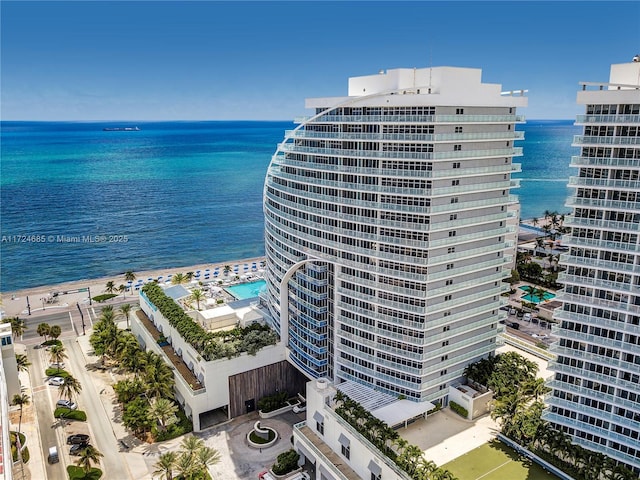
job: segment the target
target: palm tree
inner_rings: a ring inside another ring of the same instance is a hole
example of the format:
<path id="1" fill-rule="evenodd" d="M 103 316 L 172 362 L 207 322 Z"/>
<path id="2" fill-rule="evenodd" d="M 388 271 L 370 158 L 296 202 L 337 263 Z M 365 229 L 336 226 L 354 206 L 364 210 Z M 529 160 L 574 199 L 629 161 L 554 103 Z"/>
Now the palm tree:
<path id="1" fill-rule="evenodd" d="M 135 281 L 136 277 L 135 273 L 132 271 L 128 271 L 124 273 L 124 278 L 126 282 L 131 282 Z"/>
<path id="2" fill-rule="evenodd" d="M 23 393 L 21 394 L 15 394 L 12 398 L 11 404 L 15 405 L 19 405 L 20 407 L 19 425 L 18 432 L 19 434 L 21 431 L 21 423 L 23 411 L 23 407 L 30 404 L 30 399 L 28 395 Z"/>
<path id="3" fill-rule="evenodd" d="M 118 292 L 123 294 L 123 299 L 126 298 L 126 293 L 127 287 L 123 284 L 122 284 L 117 288 Z"/>
<path id="4" fill-rule="evenodd" d="M 53 345 L 50 350 L 50 358 L 51 362 L 57 364 L 57 371 L 59 372 L 60 368 L 59 367 L 62 362 L 67 358 L 64 345 Z"/>
<path id="5" fill-rule="evenodd" d="M 37 331 L 38 335 L 43 336 L 45 341 L 46 341 L 48 336 L 50 332 L 50 325 L 47 323 L 40 323 L 37 327 Z"/>
<path id="6" fill-rule="evenodd" d="M 80 456 L 76 462 L 76 465 L 80 466 L 86 474 L 90 473 L 93 465 L 99 462 L 100 457 L 103 457 L 103 454 L 98 451 L 95 447 L 90 445 L 81 451 Z"/>
<path id="7" fill-rule="evenodd" d="M 205 295 L 203 291 L 199 289 L 194 289 L 191 294 L 191 299 L 193 299 L 197 304 L 197 309 L 200 310 L 200 302 L 205 299 Z"/>
<path id="8" fill-rule="evenodd" d="M 113 320 L 114 314 L 113 305 L 105 305 L 101 310 L 100 319 L 103 320 Z"/>
<path id="9" fill-rule="evenodd" d="M 186 281 L 190 281 L 192 280 L 194 276 L 194 272 L 192 271 L 190 271 L 186 273 L 185 276 Z"/>
<path id="10" fill-rule="evenodd" d="M 175 464 L 175 469 L 180 473 L 182 478 L 186 479 L 190 479 L 194 477 L 195 471 L 195 465 L 194 458 L 190 456 L 183 452 L 178 458 Z"/>
<path id="11" fill-rule="evenodd" d="M 22 336 L 27 329 L 25 321 L 16 316 L 9 319 L 10 324 L 11 322 L 11 327 L 13 334 L 14 339 Z"/>
<path id="12" fill-rule="evenodd" d="M 219 463 L 221 458 L 220 453 L 216 450 L 207 446 L 203 446 L 203 447 L 196 451 L 195 461 L 199 466 L 202 471 L 208 471 L 208 467 Z"/>
<path id="13" fill-rule="evenodd" d="M 108 281 L 106 284 L 105 288 L 105 292 L 112 294 L 116 288 L 115 283 L 112 281 Z"/>
<path id="14" fill-rule="evenodd" d="M 53 325 L 52 327 L 51 325 L 49 332 L 49 336 L 53 338 L 51 339 L 56 339 L 61 335 L 62 331 L 60 326 L 58 325 Z"/>
<path id="15" fill-rule="evenodd" d="M 120 307 L 119 316 L 125 317 L 127 326 L 127 331 L 129 328 L 129 319 L 131 311 L 131 307 L 132 308 L 130 304 L 125 304 Z"/>
<path id="16" fill-rule="evenodd" d="M 155 470 L 152 475 L 161 477 L 164 476 L 165 480 L 173 480 L 173 469 L 175 468 L 178 457 L 178 453 L 170 451 L 159 456 L 158 461 L 154 464 Z"/>
<path id="17" fill-rule="evenodd" d="M 74 396 L 80 393 L 82 389 L 81 383 L 73 376 L 70 375 L 65 378 L 63 383 L 58 387 L 61 397 L 65 397 L 72 402 Z"/>
<path id="18" fill-rule="evenodd" d="M 166 430 L 167 426 L 175 422 L 178 408 L 173 402 L 165 398 L 158 398 L 151 403 L 148 413 L 151 419 L 158 422 L 162 431 Z"/>
<path id="19" fill-rule="evenodd" d="M 223 271 L 226 276 L 228 276 L 231 270 L 231 267 L 229 265 L 225 265 Z"/>
<path id="20" fill-rule="evenodd" d="M 172 284 L 177 285 L 181 284 L 186 282 L 186 278 L 184 274 L 180 273 L 177 273 L 172 277 L 171 282 Z"/>
<path id="21" fill-rule="evenodd" d="M 15 354 L 16 361 L 17 367 L 18 372 L 24 371 L 24 372 L 28 371 L 28 367 L 32 364 L 29 362 L 26 354 Z"/>
<path id="22" fill-rule="evenodd" d="M 536 217 L 534 217 L 531 221 L 533 226 L 535 227 L 536 226 L 539 224 L 539 219 Z"/>

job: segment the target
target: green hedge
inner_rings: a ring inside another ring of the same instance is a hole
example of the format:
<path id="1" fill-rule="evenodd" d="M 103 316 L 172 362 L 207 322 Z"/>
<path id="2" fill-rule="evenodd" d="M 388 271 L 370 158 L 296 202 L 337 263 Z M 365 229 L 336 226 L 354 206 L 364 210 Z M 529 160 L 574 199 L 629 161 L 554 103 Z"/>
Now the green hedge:
<path id="1" fill-rule="evenodd" d="M 101 303 L 105 301 L 113 298 L 118 296 L 118 294 L 114 294 L 113 293 L 109 294 L 102 294 L 91 298 L 96 302 Z"/>
<path id="2" fill-rule="evenodd" d="M 450 401 L 449 404 L 450 408 L 455 412 L 466 419 L 468 416 L 468 412 L 465 408 L 453 401 Z"/>
<path id="3" fill-rule="evenodd" d="M 277 460 L 272 469 L 273 473 L 277 475 L 283 475 L 293 471 L 298 468 L 298 461 L 300 457 L 298 453 L 295 450 L 291 449 L 278 455 Z"/>
<path id="4" fill-rule="evenodd" d="M 87 475 L 80 466 L 70 465 L 67 468 L 67 472 L 70 480 L 97 480 L 101 478 L 103 473 L 100 469 L 96 468 L 92 468 L 90 472 Z"/>
<path id="5" fill-rule="evenodd" d="M 244 328 L 237 327 L 232 330 L 219 332 L 209 332 L 190 317 L 186 313 L 174 300 L 166 295 L 161 287 L 155 283 L 148 283 L 142 289 L 143 295 L 155 306 L 184 340 L 188 343 L 207 361 L 223 358 L 234 358 L 245 352 L 254 355 L 262 347 L 275 344 L 277 340 L 275 333 L 270 327 L 256 323 Z"/>
<path id="6" fill-rule="evenodd" d="M 59 371 L 57 368 L 47 368 L 45 371 L 45 375 L 48 377 L 60 377 L 65 378 L 71 375 L 65 370 L 61 368 Z"/>
<path id="7" fill-rule="evenodd" d="M 57 407 L 54 412 L 54 418 L 61 418 L 62 415 L 65 420 L 72 420 L 85 421 L 87 420 L 87 416 L 85 412 L 80 410 L 71 410 L 67 408 L 63 407 Z"/>

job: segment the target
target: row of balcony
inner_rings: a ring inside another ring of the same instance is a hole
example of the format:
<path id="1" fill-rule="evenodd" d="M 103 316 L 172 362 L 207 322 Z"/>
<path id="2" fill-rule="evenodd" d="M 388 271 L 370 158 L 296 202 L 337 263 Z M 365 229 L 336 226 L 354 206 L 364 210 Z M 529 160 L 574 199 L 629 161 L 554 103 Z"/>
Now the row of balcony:
<path id="1" fill-rule="evenodd" d="M 324 171 L 333 173 L 352 174 L 371 176 L 409 178 L 431 178 L 438 179 L 457 178 L 495 174 L 517 173 L 522 171 L 520 163 L 502 163 L 493 166 L 473 167 L 462 167 L 458 169 L 451 169 L 449 165 L 439 168 L 410 169 L 398 168 L 365 167 L 337 165 L 332 163 L 322 163 L 313 161 L 315 157 L 310 157 L 308 161 L 301 161 L 290 158 L 282 153 L 273 155 L 269 173 L 276 174 L 280 171 L 279 167 L 284 165 L 307 169 L 313 171 Z M 440 166 L 437 162 L 434 166 Z"/>
<path id="2" fill-rule="evenodd" d="M 619 301 L 593 297 L 588 295 L 582 295 L 569 293 L 562 290 L 557 293 L 556 300 L 558 301 L 581 305 L 588 305 L 592 307 L 596 307 L 614 310 L 624 313 L 640 314 L 640 306 L 630 304 L 625 300 Z"/>
<path id="3" fill-rule="evenodd" d="M 636 124 L 640 123 L 640 115 L 632 114 L 585 114 L 576 116 L 576 124 L 596 124 L 601 123 L 624 124 Z"/>
<path id="4" fill-rule="evenodd" d="M 606 366 L 627 370 L 630 372 L 635 372 L 639 371 L 640 367 L 636 364 L 619 359 L 621 358 L 609 357 L 567 347 L 562 347 L 557 343 L 553 343 L 550 348 L 550 351 L 557 354 L 557 355 L 582 360 L 586 360 Z M 620 356 L 620 352 L 618 350 L 616 355 Z"/>
<path id="5" fill-rule="evenodd" d="M 610 231 L 639 232 L 639 224 L 636 222 L 629 222 L 609 220 L 577 217 L 571 215 L 569 216 L 565 216 L 564 225 L 566 227 L 582 227 L 606 230 Z"/>
<path id="6" fill-rule="evenodd" d="M 576 146 L 578 147 L 592 145 L 640 145 L 640 137 L 624 136 L 590 136 L 578 135 L 573 137 L 573 141 L 572 146 Z"/>
<path id="7" fill-rule="evenodd" d="M 546 382 L 546 385 L 550 388 L 582 396 L 586 398 L 594 399 L 608 403 L 612 405 L 625 407 L 633 409 L 638 409 L 638 403 L 616 396 L 573 384 L 554 379 Z M 581 378 L 598 380 L 598 379 L 605 376 L 596 374 L 595 376 L 592 372 L 586 372 L 582 369 L 575 369 L 577 378 Z M 549 368 L 559 373 L 573 373 L 569 370 L 566 370 L 564 365 L 552 366 L 550 362 Z M 604 383 L 619 388 L 626 388 L 622 384 L 618 386 L 615 379 L 607 378 L 609 379 L 600 379 L 600 383 Z M 632 385 L 630 387 L 632 391 L 636 386 Z M 552 392 L 547 394 L 548 397 L 552 396 Z"/>
<path id="8" fill-rule="evenodd" d="M 635 252 L 640 250 L 638 243 L 632 243 L 620 241 L 610 241 L 583 237 L 569 236 L 563 236 L 563 243 L 570 246 L 602 249 L 610 251 Z"/>
<path id="9" fill-rule="evenodd" d="M 326 123 L 330 122 L 345 123 L 398 123 L 402 122 L 409 123 L 417 123 L 421 124 L 428 123 L 450 123 L 454 124 L 463 123 L 503 123 L 507 124 L 520 123 L 525 123 L 525 115 L 466 115 L 462 114 L 458 115 L 330 115 L 326 114 L 321 116 L 302 116 L 294 118 L 294 123 L 300 124 L 312 121 L 312 123 Z"/>
<path id="10" fill-rule="evenodd" d="M 573 410 L 578 410 L 583 414 L 589 415 L 595 418 L 630 428 L 636 430 L 640 430 L 640 422 L 624 417 L 617 416 L 613 411 L 608 412 L 582 404 L 576 406 L 576 403 L 556 397 L 551 396 L 546 399 L 546 403 L 550 406 L 556 406 L 562 408 Z"/>
<path id="11" fill-rule="evenodd" d="M 595 157 L 573 156 L 571 158 L 570 166 L 575 167 L 591 167 L 595 166 L 616 167 L 625 168 L 632 167 L 638 168 L 639 166 L 640 159 L 628 158 L 604 157 Z"/>
<path id="12" fill-rule="evenodd" d="M 573 428 L 579 431 L 590 433 L 596 436 L 613 440 L 625 445 L 633 446 L 634 442 L 631 438 L 594 425 L 564 416 L 547 410 L 543 414 L 543 419 L 558 424 Z"/>
<path id="13" fill-rule="evenodd" d="M 299 146 L 293 144 L 283 143 L 278 144 L 278 151 L 284 152 L 303 153 L 344 157 L 363 158 L 406 159 L 435 160 L 504 157 L 522 156 L 522 147 L 500 148 L 495 149 L 458 151 L 426 152 L 386 151 L 330 148 Z"/>
<path id="14" fill-rule="evenodd" d="M 617 349 L 623 352 L 635 353 L 638 348 L 637 346 L 626 342 L 596 335 L 584 333 L 573 330 L 563 329 L 556 325 L 552 326 L 552 334 L 560 338 L 570 339 L 595 345 Z"/>
<path id="15" fill-rule="evenodd" d="M 502 141 L 519 140 L 524 140 L 524 132 L 511 130 L 507 131 L 493 132 L 444 133 L 436 134 L 404 133 L 377 133 L 355 132 L 323 132 L 303 130 L 285 130 L 285 138 L 310 139 L 349 140 L 374 141 L 435 142 L 474 141 L 493 141 L 498 140 Z"/>
<path id="16" fill-rule="evenodd" d="M 640 181 L 636 180 L 605 179 L 601 178 L 597 179 L 596 178 L 578 177 L 572 176 L 569 180 L 568 185 L 571 187 L 594 187 L 606 189 L 621 190 L 631 190 L 636 191 L 640 190 Z"/>
<path id="17" fill-rule="evenodd" d="M 575 195 L 567 197 L 566 206 L 570 207 L 593 208 L 601 208 L 611 210 L 616 210 L 637 212 L 640 208 L 640 201 L 633 202 L 629 201 L 610 200 L 591 198 L 579 197 Z"/>
<path id="18" fill-rule="evenodd" d="M 570 284 L 584 286 L 591 286 L 612 291 L 623 292 L 640 292 L 640 286 L 631 284 L 630 282 L 620 282 L 607 280 L 581 275 L 575 275 L 569 274 L 565 271 L 558 274 L 558 282 L 565 284 Z"/>
<path id="19" fill-rule="evenodd" d="M 561 321 L 568 321 L 588 325 L 593 325 L 636 335 L 640 335 L 640 325 L 636 325 L 623 321 L 618 321 L 575 312 L 571 312 L 560 309 L 556 309 L 554 312 L 554 319 Z"/>

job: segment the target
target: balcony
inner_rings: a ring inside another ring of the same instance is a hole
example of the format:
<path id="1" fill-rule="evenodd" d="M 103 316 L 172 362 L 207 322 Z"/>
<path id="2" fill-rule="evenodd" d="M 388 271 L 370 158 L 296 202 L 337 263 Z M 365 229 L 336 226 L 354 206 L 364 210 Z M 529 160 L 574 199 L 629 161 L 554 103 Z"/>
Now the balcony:
<path id="1" fill-rule="evenodd" d="M 187 365 L 180 356 L 178 356 L 171 345 L 165 345 L 160 347 L 164 354 L 172 365 L 175 367 L 174 372 L 177 371 L 180 375 L 181 378 L 176 378 L 176 380 L 183 380 L 189 387 L 194 394 L 204 393 L 205 389 L 194 373 L 189 369 Z M 137 310 L 136 314 L 141 323 L 156 343 L 163 335 L 156 327 L 142 310 Z"/>

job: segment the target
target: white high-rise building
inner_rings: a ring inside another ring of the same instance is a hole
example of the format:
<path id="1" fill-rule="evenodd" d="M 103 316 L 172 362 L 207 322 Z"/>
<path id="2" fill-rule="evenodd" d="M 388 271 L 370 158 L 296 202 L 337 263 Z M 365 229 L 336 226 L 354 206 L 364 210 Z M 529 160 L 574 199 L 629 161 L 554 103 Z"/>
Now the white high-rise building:
<path id="1" fill-rule="evenodd" d="M 417 69 L 396 69 L 349 79 L 348 97 L 312 98 L 305 102 L 315 115 L 298 120 L 299 126 L 285 136 L 274 155 L 265 181 L 264 202 L 267 269 L 267 290 L 262 294 L 273 324 L 287 346 L 287 359 L 310 378 L 327 377 L 337 384 L 348 379 L 396 396 L 402 395 L 413 401 L 445 401 L 449 385 L 461 379 L 465 366 L 494 352 L 503 317 L 499 309 L 514 252 L 512 206 L 517 201 L 510 191 L 519 184 L 510 176 L 521 169 L 511 160 L 522 153 L 513 143 L 524 138 L 514 127 L 523 120 L 515 111 L 528 103 L 523 91 L 501 92 L 501 85 L 482 83 L 480 69 L 441 67 Z"/>
<path id="2" fill-rule="evenodd" d="M 564 223 L 572 229 L 570 235 L 563 236 L 563 242 L 571 248 L 559 262 L 567 269 L 559 277 L 565 288 L 556 298 L 564 303 L 553 314 L 559 324 L 554 333 L 559 339 L 552 348 L 559 358 L 550 365 L 555 375 L 549 386 L 553 388 L 547 399 L 548 406 L 543 417 L 573 437 L 573 441 L 587 448 L 601 452 L 640 471 L 640 62 L 611 65 L 609 83 L 584 83 L 577 96 L 577 103 L 585 106 L 585 114 L 577 117 L 576 124 L 584 126 L 583 134 L 574 138 L 574 145 L 580 148 L 580 155 L 572 158 L 571 166 L 578 168 L 577 175 L 570 179 L 569 186 L 576 190 L 566 203 L 574 212 Z"/>

